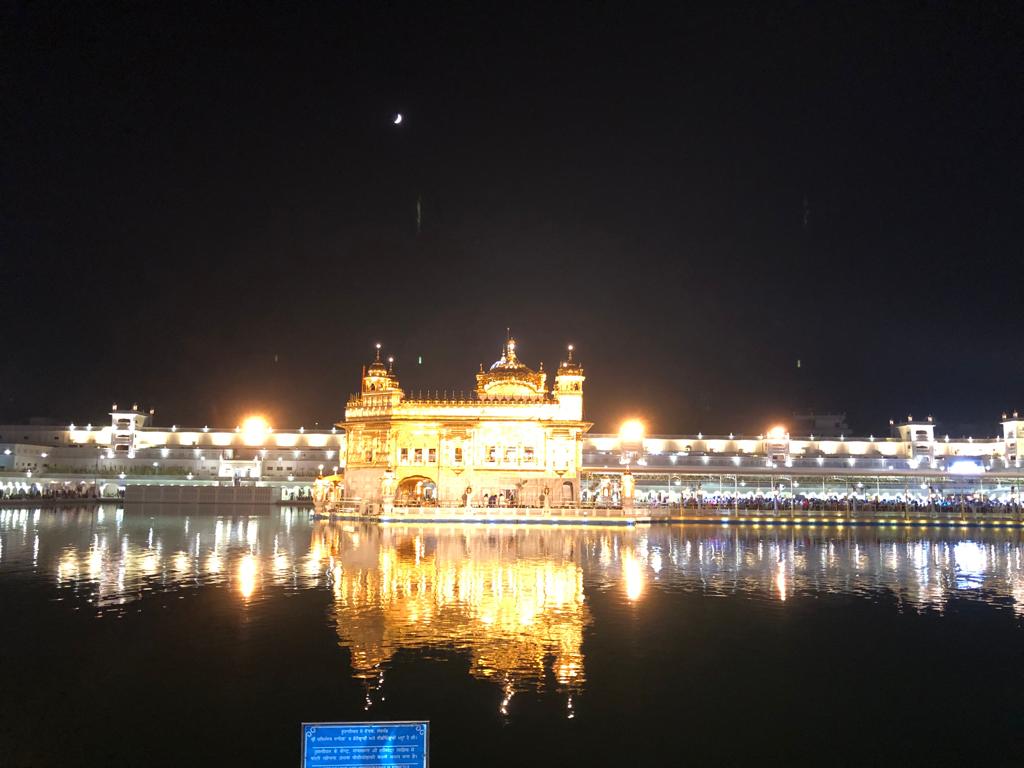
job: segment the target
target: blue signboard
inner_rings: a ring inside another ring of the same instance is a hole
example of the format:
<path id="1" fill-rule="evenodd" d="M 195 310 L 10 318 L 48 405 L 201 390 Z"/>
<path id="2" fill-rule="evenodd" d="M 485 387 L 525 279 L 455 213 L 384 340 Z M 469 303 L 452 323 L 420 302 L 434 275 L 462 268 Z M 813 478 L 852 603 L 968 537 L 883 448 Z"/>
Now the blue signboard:
<path id="1" fill-rule="evenodd" d="M 302 768 L 428 768 L 428 737 L 429 723 L 425 721 L 399 721 L 391 722 L 303 723 Z"/>

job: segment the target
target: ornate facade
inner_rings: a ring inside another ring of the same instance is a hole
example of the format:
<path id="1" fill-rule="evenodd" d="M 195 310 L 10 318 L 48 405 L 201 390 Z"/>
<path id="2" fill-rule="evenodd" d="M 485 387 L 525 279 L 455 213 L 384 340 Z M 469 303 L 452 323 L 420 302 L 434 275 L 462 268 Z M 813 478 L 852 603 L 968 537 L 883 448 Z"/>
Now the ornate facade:
<path id="1" fill-rule="evenodd" d="M 438 504 L 468 506 L 506 505 L 539 506 L 574 504 L 579 500 L 583 437 L 591 425 L 583 420 L 583 367 L 574 360 L 571 345 L 566 360 L 558 367 L 552 390 L 548 391 L 543 365 L 535 372 L 518 359 L 515 339 L 508 338 L 498 361 L 476 373 L 476 390 L 469 399 L 441 398 L 412 399 L 402 390 L 392 364 L 381 361 L 379 345 L 376 359 L 363 371 L 361 392 L 349 399 L 342 424 L 346 433 L 345 496 L 380 505 Z"/>

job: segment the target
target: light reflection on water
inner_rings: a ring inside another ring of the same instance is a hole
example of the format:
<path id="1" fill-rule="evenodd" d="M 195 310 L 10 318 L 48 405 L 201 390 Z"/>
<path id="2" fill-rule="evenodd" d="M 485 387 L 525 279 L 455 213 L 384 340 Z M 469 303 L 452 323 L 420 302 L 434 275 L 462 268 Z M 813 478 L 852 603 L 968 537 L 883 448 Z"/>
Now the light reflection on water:
<path id="1" fill-rule="evenodd" d="M 367 682 L 367 709 L 380 694 L 383 666 L 399 649 L 444 647 L 468 653 L 472 677 L 496 682 L 505 691 L 499 710 L 505 715 L 512 696 L 524 686 L 542 687 L 549 669 L 556 689 L 569 695 L 583 685 L 583 633 L 591 618 L 584 599 L 583 568 L 574 556 L 579 542 L 556 531 L 505 529 L 498 531 L 484 527 L 439 528 L 375 527 L 319 523 L 313 528 L 311 552 L 327 560 L 333 599 L 333 618 L 341 644 L 351 649 L 353 673 Z"/>
<path id="2" fill-rule="evenodd" d="M 295 552 L 308 548 L 308 529 L 293 530 L 295 520 L 306 526 L 306 511 L 287 508 L 270 516 L 244 510 L 234 515 L 171 515 L 126 514 L 122 508 L 107 507 L 52 510 L 0 509 L 0 576 L 28 575 L 53 581 L 61 598 L 69 595 L 97 610 L 98 615 L 121 612 L 148 594 L 209 586 L 230 586 L 246 601 L 268 585 L 297 589 L 317 586 L 318 578 L 304 576 L 308 571 L 296 573 L 289 567 Z"/>
<path id="3" fill-rule="evenodd" d="M 892 594 L 906 608 L 943 611 L 951 596 L 1010 608 L 1018 615 L 1024 614 L 1024 576 L 1021 538 L 1018 532 L 864 528 L 840 530 L 827 528 L 804 529 L 696 528 L 672 530 L 662 540 L 671 567 L 659 577 L 664 587 L 716 595 L 738 594 L 755 599 L 785 600 L 797 595 L 852 594 L 870 599 Z"/>
<path id="4" fill-rule="evenodd" d="M 658 593 L 735 597 L 785 608 L 795 600 L 827 594 L 851 595 L 864 600 L 896 600 L 902 609 L 944 612 L 952 598 L 985 603 L 1024 614 L 1024 574 L 1020 533 L 1008 531 L 853 528 L 654 527 L 649 529 L 482 526 L 379 526 L 368 524 L 310 522 L 307 509 L 285 509 L 264 513 L 241 509 L 222 514 L 105 509 L 0 509 L 0 579 L 41 581 L 52 586 L 54 597 L 102 618 L 130 614 L 147 596 L 213 588 L 226 589 L 233 603 L 245 611 L 295 592 L 321 589 L 328 599 L 327 613 L 309 619 L 326 623 L 351 656 L 351 674 L 365 682 L 367 708 L 381 698 L 385 670 L 399 650 L 460 651 L 469 658 L 471 675 L 501 688 L 503 715 L 517 691 L 553 688 L 565 698 L 567 717 L 574 717 L 573 699 L 585 686 L 584 636 L 599 631 L 589 603 L 599 592 L 621 611 L 633 610 Z"/>

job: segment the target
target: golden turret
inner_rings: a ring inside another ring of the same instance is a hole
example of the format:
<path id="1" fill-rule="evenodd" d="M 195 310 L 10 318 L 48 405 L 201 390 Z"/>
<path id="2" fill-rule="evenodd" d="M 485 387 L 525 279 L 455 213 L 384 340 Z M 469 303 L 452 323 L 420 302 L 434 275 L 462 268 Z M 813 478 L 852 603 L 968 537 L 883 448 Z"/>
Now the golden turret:
<path id="1" fill-rule="evenodd" d="M 399 389 L 399 383 L 393 371 L 393 358 L 389 356 L 387 366 L 381 358 L 381 344 L 377 342 L 375 359 L 368 367 L 364 368 L 362 379 L 362 390 L 363 394 L 383 392 L 392 392 Z"/>

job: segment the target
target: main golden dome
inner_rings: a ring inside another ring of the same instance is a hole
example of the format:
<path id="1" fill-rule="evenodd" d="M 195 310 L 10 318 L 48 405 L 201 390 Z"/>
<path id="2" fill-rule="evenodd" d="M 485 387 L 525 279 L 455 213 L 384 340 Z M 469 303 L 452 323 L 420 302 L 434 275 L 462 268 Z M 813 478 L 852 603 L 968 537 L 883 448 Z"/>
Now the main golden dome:
<path id="1" fill-rule="evenodd" d="M 483 371 L 483 365 L 477 375 L 477 396 L 486 399 L 498 399 L 519 398 L 536 399 L 546 397 L 547 393 L 545 385 L 546 375 L 541 364 L 540 371 L 534 371 L 518 359 L 516 352 L 516 339 L 509 337 L 503 347 L 501 357 L 491 365 L 487 371 Z"/>

